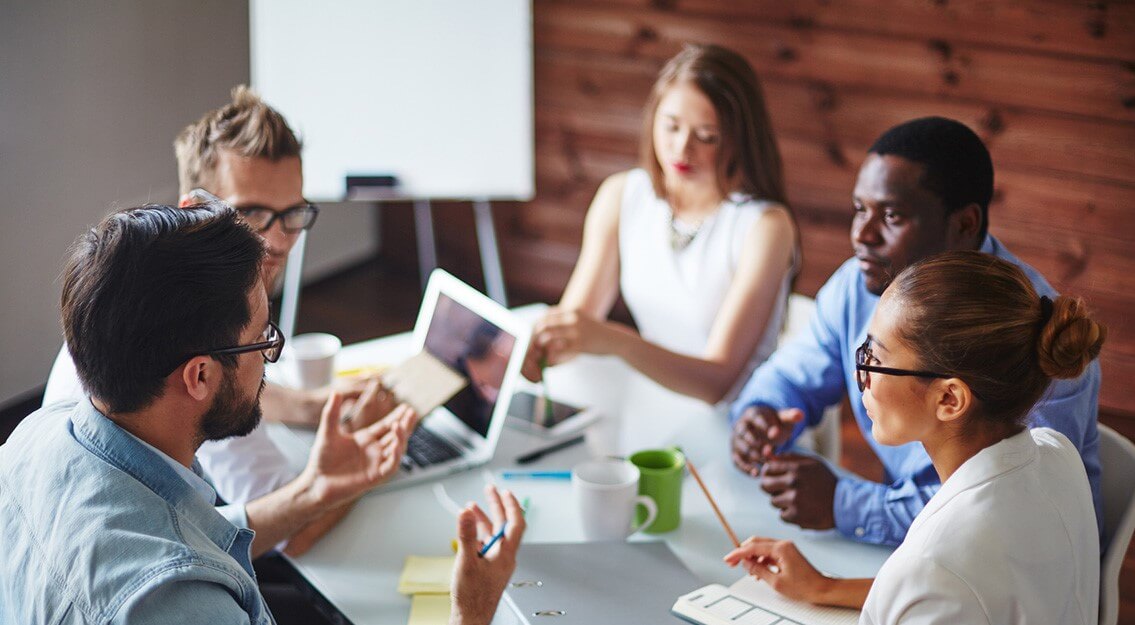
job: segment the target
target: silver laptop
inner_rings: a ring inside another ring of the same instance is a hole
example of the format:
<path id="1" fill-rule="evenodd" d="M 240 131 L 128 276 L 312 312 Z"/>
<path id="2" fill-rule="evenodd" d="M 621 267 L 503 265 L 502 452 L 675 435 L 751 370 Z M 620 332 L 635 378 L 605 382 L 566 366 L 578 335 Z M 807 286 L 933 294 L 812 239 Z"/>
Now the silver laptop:
<path id="1" fill-rule="evenodd" d="M 507 417 L 508 405 L 528 347 L 531 327 L 505 308 L 443 270 L 437 269 L 430 276 L 413 335 L 413 352 L 424 349 L 467 379 L 469 383 L 451 399 L 425 417 L 411 438 L 401 471 L 380 489 L 399 487 L 435 478 L 484 464 L 491 460 Z"/>

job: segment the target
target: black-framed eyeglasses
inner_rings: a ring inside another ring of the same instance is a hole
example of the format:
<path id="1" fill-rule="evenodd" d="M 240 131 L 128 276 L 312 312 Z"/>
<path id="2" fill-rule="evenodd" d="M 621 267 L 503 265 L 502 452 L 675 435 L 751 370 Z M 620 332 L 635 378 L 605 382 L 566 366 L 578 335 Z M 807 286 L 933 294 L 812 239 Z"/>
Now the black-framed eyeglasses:
<path id="1" fill-rule="evenodd" d="M 269 322 L 264 334 L 264 340 L 252 344 L 220 348 L 208 350 L 195 355 L 221 355 L 226 354 L 233 355 L 256 351 L 261 351 L 266 362 L 273 363 L 278 361 L 285 343 L 284 335 L 274 323 Z"/>
<path id="2" fill-rule="evenodd" d="M 256 232 L 265 232 L 272 227 L 273 223 L 279 221 L 283 231 L 290 234 L 294 234 L 311 228 L 314 224 L 319 213 L 319 206 L 306 201 L 283 210 L 278 211 L 267 207 L 256 205 L 247 205 L 233 208 L 238 212 L 245 223 Z M 225 202 L 212 193 L 200 188 L 191 189 L 190 194 L 208 201 Z"/>
<path id="3" fill-rule="evenodd" d="M 855 364 L 857 385 L 861 393 L 870 387 L 870 373 L 898 376 L 908 376 L 941 379 L 951 378 L 956 376 L 927 371 L 899 369 L 870 365 L 869 363 L 873 357 L 871 350 L 871 339 L 869 335 L 862 345 L 858 347 L 855 354 L 856 360 Z"/>

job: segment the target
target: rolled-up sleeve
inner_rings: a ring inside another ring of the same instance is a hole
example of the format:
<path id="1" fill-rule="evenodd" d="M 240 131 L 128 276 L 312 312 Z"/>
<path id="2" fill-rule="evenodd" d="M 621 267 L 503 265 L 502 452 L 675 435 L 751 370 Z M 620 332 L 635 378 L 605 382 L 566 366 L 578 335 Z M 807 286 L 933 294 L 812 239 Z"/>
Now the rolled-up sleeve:
<path id="1" fill-rule="evenodd" d="M 845 390 L 844 371 L 841 354 L 841 327 L 847 323 L 847 272 L 842 270 L 834 275 L 818 294 L 816 308 L 809 323 L 808 330 L 778 348 L 770 358 L 756 370 L 731 407 L 730 419 L 733 424 L 748 407 L 763 405 L 776 409 L 799 408 L 805 413 L 805 419 L 796 429 L 786 446 L 790 444 L 805 427 L 818 425 L 825 408 L 840 401 Z"/>
<path id="2" fill-rule="evenodd" d="M 244 529 L 250 529 L 245 504 L 226 504 L 216 508 L 217 512 L 237 528 Z"/>

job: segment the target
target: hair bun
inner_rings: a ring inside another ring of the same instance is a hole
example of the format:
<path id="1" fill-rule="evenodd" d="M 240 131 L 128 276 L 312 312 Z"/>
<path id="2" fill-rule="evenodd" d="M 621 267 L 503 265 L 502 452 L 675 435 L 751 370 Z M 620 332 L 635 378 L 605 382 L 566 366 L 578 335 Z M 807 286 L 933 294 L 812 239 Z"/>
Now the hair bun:
<path id="1" fill-rule="evenodd" d="M 1085 305 L 1080 298 L 1060 296 L 1055 299 L 1051 316 L 1041 329 L 1037 346 L 1040 368 L 1045 375 L 1051 378 L 1074 378 L 1079 376 L 1100 351 L 1107 334 L 1106 328 L 1088 316 Z"/>

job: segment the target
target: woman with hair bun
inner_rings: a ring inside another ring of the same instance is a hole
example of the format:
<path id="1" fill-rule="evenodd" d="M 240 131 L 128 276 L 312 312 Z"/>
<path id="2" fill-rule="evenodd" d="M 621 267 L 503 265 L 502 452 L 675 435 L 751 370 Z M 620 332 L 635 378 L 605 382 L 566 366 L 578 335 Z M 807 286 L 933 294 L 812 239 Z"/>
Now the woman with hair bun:
<path id="1" fill-rule="evenodd" d="M 1019 267 L 988 254 L 967 251 L 939 255 L 909 267 L 884 291 L 856 359 L 857 377 L 876 440 L 886 445 L 923 444 L 943 484 L 914 521 L 906 537 L 873 579 L 831 579 L 812 568 L 791 542 L 752 537 L 724 558 L 731 565 L 740 564 L 784 595 L 814 603 L 862 608 L 861 623 L 1050 623 L 1095 625 L 1098 618 L 1099 576 L 1099 539 L 1090 489 L 1081 457 L 1065 436 L 1049 428 L 1029 429 L 1025 417 L 1055 378 L 1075 378 L 1098 356 L 1107 331 L 1089 316 L 1080 298 L 1039 296 Z"/>

